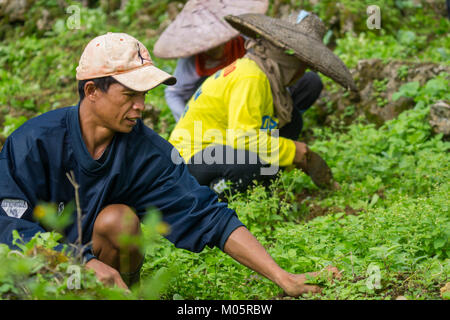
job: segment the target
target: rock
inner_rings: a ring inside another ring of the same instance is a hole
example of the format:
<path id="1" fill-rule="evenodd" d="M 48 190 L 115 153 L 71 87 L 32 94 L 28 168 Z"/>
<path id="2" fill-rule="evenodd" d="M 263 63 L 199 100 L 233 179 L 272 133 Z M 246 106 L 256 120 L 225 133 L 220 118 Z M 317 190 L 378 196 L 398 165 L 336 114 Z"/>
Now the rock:
<path id="1" fill-rule="evenodd" d="M 7 0 L 0 0 L 0 17 L 4 16 L 6 5 L 9 1 Z"/>
<path id="2" fill-rule="evenodd" d="M 430 107 L 430 115 L 429 122 L 432 127 L 433 132 L 437 134 L 442 133 L 446 138 L 450 137 L 450 105 L 443 101 L 439 101 Z"/>
<path id="3" fill-rule="evenodd" d="M 168 135 L 170 134 L 169 129 L 170 128 L 168 120 L 164 117 L 161 117 L 161 110 L 159 109 L 155 106 L 150 104 L 146 104 L 142 116 L 143 123 L 147 126 L 152 129 L 156 129 L 157 127 L 158 132 L 163 135 Z"/>
<path id="4" fill-rule="evenodd" d="M 319 122 L 328 125 L 337 120 L 343 120 L 346 125 L 350 124 L 353 120 L 360 116 L 364 118 L 369 122 L 380 126 L 386 121 L 395 118 L 403 111 L 413 108 L 415 104 L 413 98 L 402 97 L 395 101 L 391 100 L 393 95 L 403 84 L 414 81 L 418 81 L 421 86 L 441 72 L 446 72 L 450 73 L 450 68 L 438 64 L 427 62 L 413 62 L 392 60 L 387 62 L 377 59 L 368 59 L 359 61 L 355 69 L 350 70 L 357 86 L 359 90 L 359 94 L 350 93 L 339 86 L 333 88 L 332 92 L 324 90 L 316 104 L 318 110 Z"/>
<path id="5" fill-rule="evenodd" d="M 7 18 L 9 22 L 25 21 L 25 14 L 27 10 L 30 6 L 30 0 L 0 0 L 0 17 L 3 16 Z"/>
<path id="6" fill-rule="evenodd" d="M 394 300 L 409 300 L 404 296 L 399 296 Z"/>
<path id="7" fill-rule="evenodd" d="M 52 24 L 50 24 L 50 20 L 51 16 L 50 12 L 46 9 L 42 9 L 41 14 L 41 18 L 39 18 L 36 22 L 36 26 L 39 31 L 51 30 Z"/>
<path id="8" fill-rule="evenodd" d="M 155 125 L 158 123 L 161 111 L 154 106 L 152 105 L 145 105 L 145 108 L 142 114 L 142 119 L 144 123 L 144 124 L 152 129 L 154 129 Z"/>

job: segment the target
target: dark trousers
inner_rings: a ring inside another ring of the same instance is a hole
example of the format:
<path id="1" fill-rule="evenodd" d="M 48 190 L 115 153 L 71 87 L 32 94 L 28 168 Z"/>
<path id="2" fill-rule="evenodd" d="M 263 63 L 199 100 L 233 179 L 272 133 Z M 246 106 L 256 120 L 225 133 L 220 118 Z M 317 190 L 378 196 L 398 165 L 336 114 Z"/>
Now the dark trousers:
<path id="1" fill-rule="evenodd" d="M 206 148 L 191 158 L 187 165 L 190 172 L 197 180 L 202 185 L 206 185 L 215 190 L 218 194 L 222 193 L 226 181 L 231 182 L 231 190 L 241 192 L 246 190 L 253 180 L 257 180 L 266 183 L 276 175 L 261 174 L 263 168 L 269 169 L 270 165 L 263 163 L 256 154 L 247 150 L 236 150 L 228 146 L 212 146 Z M 295 85 L 289 88 L 293 101 L 292 121 L 279 130 L 280 137 L 297 140 L 302 129 L 303 125 L 302 114 L 313 105 L 318 98 L 323 87 L 320 77 L 315 73 L 311 72 L 307 72 Z M 233 155 L 232 159 L 239 159 L 239 162 L 227 163 L 226 154 Z M 212 158 L 219 160 L 218 163 L 208 163 L 203 160 Z"/>

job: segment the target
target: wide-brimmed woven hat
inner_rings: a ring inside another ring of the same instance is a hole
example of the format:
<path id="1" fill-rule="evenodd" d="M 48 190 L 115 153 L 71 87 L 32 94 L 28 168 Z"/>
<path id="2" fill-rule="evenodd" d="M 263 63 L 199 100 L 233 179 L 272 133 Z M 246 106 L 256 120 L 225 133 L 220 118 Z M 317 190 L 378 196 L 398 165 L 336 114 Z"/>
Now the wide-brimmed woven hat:
<path id="1" fill-rule="evenodd" d="M 211 49 L 225 43 L 240 34 L 234 29 L 222 18 L 227 15 L 239 15 L 247 13 L 265 13 L 268 7 L 268 0 L 191 0 L 187 2 L 182 10 L 175 19 L 163 32 L 156 43 L 153 52 L 157 57 L 170 59 L 188 57 Z"/>
<path id="2" fill-rule="evenodd" d="M 313 70 L 318 71 L 329 77 L 347 89 L 357 91 L 357 88 L 349 71 L 341 59 L 325 46 L 322 40 L 326 30 L 324 23 L 316 15 L 302 10 L 298 15 L 292 15 L 285 19 L 278 19 L 269 17 L 262 14 L 245 14 L 237 16 L 233 15 L 226 16 L 225 20 L 237 30 L 243 34 L 255 39 L 260 36 L 268 40 L 276 46 L 293 54 L 306 64 Z"/>

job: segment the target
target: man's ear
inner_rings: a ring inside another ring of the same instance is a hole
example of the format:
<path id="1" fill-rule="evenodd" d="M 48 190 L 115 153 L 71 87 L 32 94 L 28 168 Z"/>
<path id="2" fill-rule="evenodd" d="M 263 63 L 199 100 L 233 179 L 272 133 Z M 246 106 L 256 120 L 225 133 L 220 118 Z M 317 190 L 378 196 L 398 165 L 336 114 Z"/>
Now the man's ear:
<path id="1" fill-rule="evenodd" d="M 98 89 L 93 81 L 87 81 L 84 86 L 85 98 L 89 99 L 92 103 L 93 102 L 97 99 L 98 95 Z"/>

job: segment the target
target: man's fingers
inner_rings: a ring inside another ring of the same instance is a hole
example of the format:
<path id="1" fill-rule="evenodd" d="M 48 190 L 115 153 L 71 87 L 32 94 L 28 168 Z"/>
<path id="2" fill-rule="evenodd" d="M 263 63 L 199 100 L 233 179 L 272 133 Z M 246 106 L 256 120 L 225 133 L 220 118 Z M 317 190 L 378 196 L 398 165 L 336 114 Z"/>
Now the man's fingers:
<path id="1" fill-rule="evenodd" d="M 118 272 L 114 270 L 110 273 L 106 275 L 105 276 L 102 280 L 101 278 L 100 280 L 107 285 L 113 286 L 115 285 L 120 288 L 127 290 L 128 290 L 128 287 L 123 280 L 119 272 Z"/>
<path id="2" fill-rule="evenodd" d="M 314 285 L 304 285 L 303 288 L 303 292 L 301 294 L 309 293 L 318 294 L 316 293 L 321 293 L 322 289 L 318 286 Z"/>
<path id="3" fill-rule="evenodd" d="M 115 277 L 114 281 L 116 285 L 120 288 L 122 288 L 126 290 L 129 290 L 128 286 L 125 283 L 120 275 L 119 273 L 119 275 Z"/>
<path id="4" fill-rule="evenodd" d="M 86 268 L 94 270 L 98 280 L 108 286 L 112 286 L 115 285 L 122 289 L 129 290 L 128 287 L 123 280 L 119 272 L 115 269 L 97 259 L 92 259 L 86 264 Z"/>
<path id="5" fill-rule="evenodd" d="M 301 142 L 295 141 L 294 142 L 296 147 L 296 151 L 294 159 L 294 164 L 298 167 L 303 170 L 305 170 L 307 163 L 307 156 L 306 156 L 309 150 L 307 145 Z"/>
<path id="6" fill-rule="evenodd" d="M 128 286 L 125 283 L 119 273 L 115 273 L 113 274 L 109 274 L 101 276 L 97 276 L 98 279 L 103 283 L 108 286 L 113 286 L 115 285 L 120 288 L 127 290 L 129 290 Z"/>
<path id="7" fill-rule="evenodd" d="M 307 273 L 307 275 L 314 278 L 319 276 L 322 274 L 326 273 L 328 276 L 328 280 L 332 282 L 333 278 L 340 279 L 342 278 L 342 274 L 339 270 L 339 269 L 333 266 L 329 266 L 320 271 L 312 272 Z"/>
<path id="8" fill-rule="evenodd" d="M 308 293 L 316 294 L 321 292 L 322 290 L 318 285 L 306 284 L 308 276 L 313 276 L 318 274 L 315 272 L 305 274 L 291 274 L 290 277 L 291 281 L 288 285 L 283 287 L 285 293 L 290 296 L 297 297 L 302 295 Z"/>
<path id="9" fill-rule="evenodd" d="M 333 266 L 328 266 L 325 270 L 329 272 L 331 272 L 332 277 L 337 278 L 335 279 L 340 279 L 342 278 L 342 274 L 339 270 L 339 269 Z"/>

